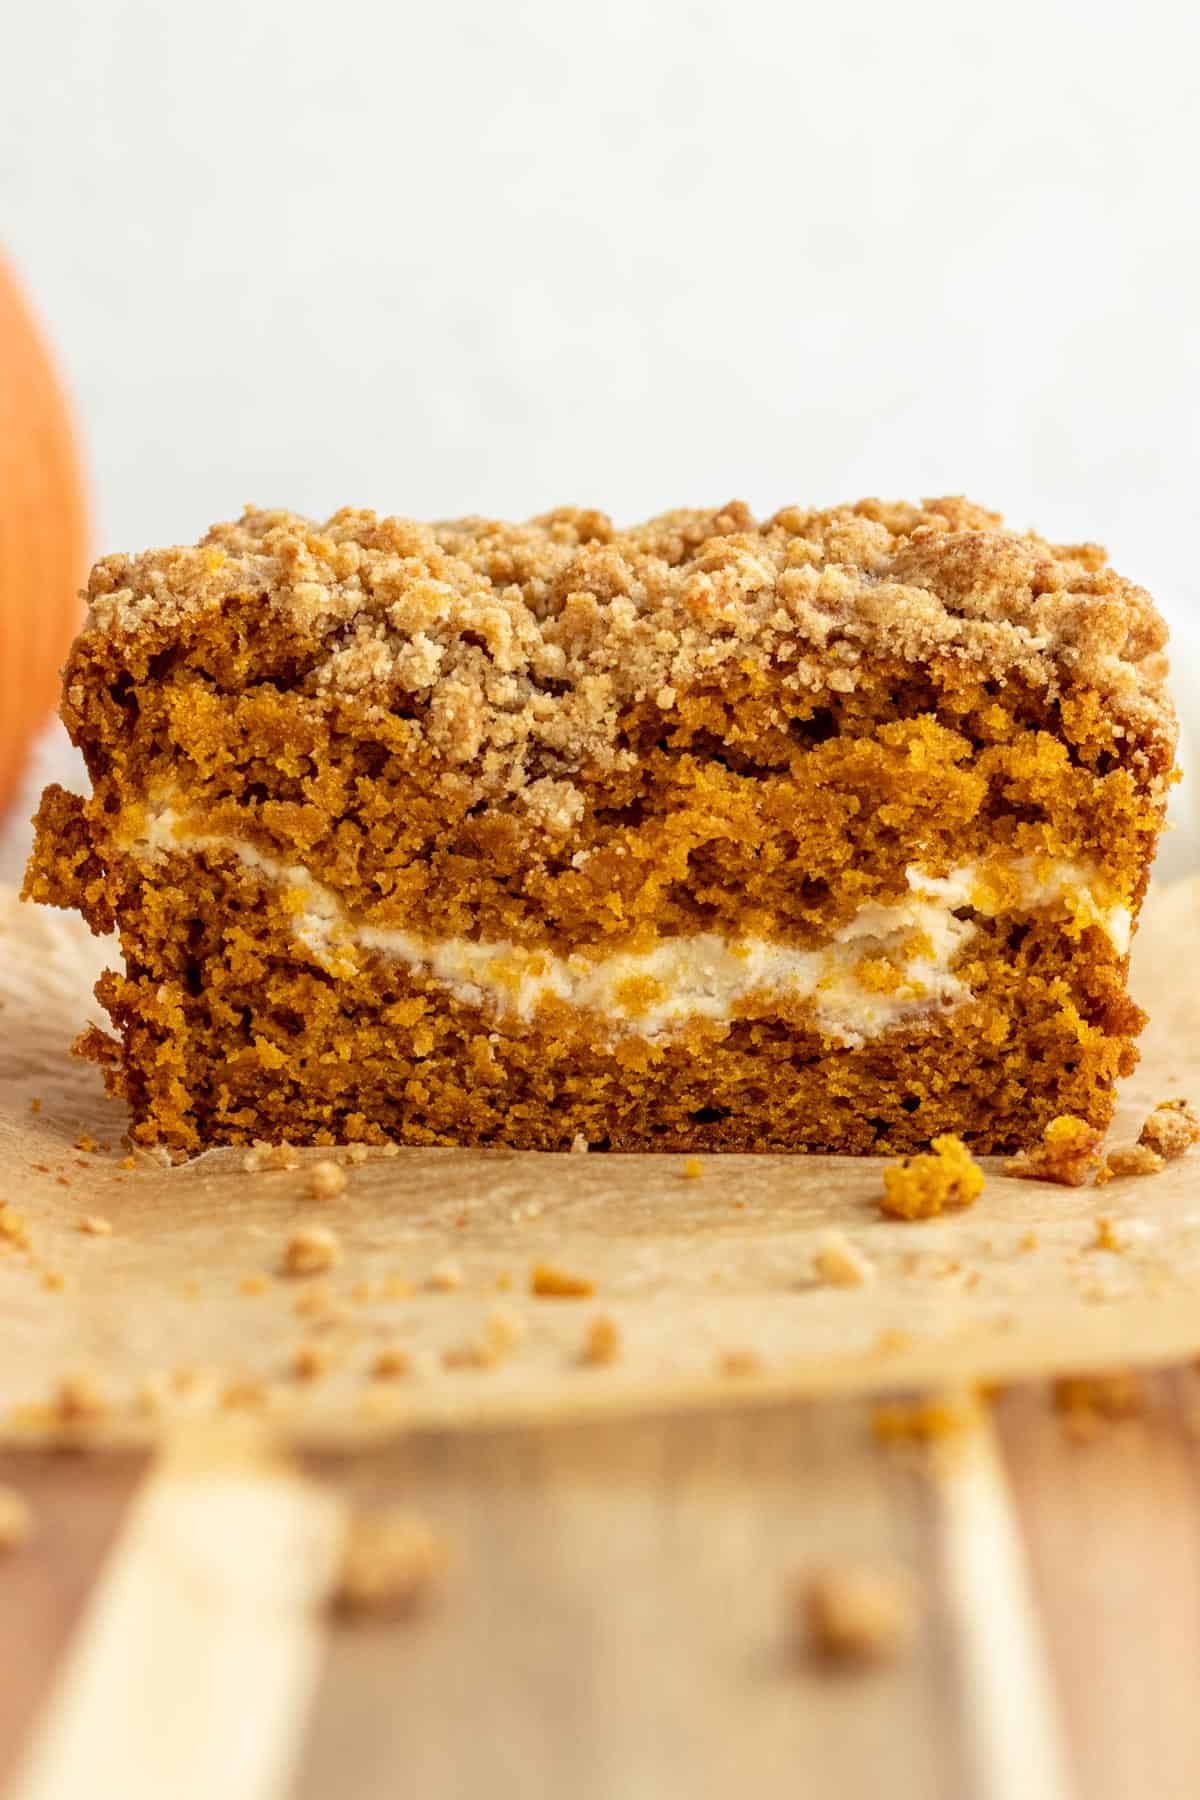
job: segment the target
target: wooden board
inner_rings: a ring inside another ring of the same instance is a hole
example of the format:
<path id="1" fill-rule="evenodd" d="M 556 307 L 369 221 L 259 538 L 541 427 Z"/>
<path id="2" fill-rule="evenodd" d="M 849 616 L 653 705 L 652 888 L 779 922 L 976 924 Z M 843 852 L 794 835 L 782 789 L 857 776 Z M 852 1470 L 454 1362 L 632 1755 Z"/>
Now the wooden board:
<path id="1" fill-rule="evenodd" d="M 0 1189 L 26 1221 L 29 1247 L 0 1250 L 0 1422 L 18 1439 L 56 1433 L 62 1424 L 52 1402 L 66 1373 L 93 1370 L 111 1406 L 87 1431 L 95 1438 L 154 1439 L 166 1424 L 235 1405 L 256 1407 L 290 1442 L 359 1444 L 420 1424 L 486 1425 L 753 1400 L 1029 1375 L 1131 1361 L 1161 1362 L 1200 1352 L 1200 1158 L 1189 1158 L 1156 1177 L 1073 1191 L 1010 1179 L 991 1164 L 984 1196 L 971 1211 L 911 1226 L 879 1217 L 880 1164 L 872 1159 L 709 1157 L 694 1181 L 678 1157 L 558 1156 L 415 1150 L 350 1169 L 346 1193 L 324 1204 L 308 1197 L 304 1169 L 245 1174 L 239 1152 L 215 1152 L 183 1168 L 121 1167 L 123 1114 L 103 1096 L 96 1072 L 65 1055 L 70 1038 L 94 1009 L 87 992 L 103 953 L 74 921 L 0 899 Z M 1179 975 L 1180 946 L 1196 939 L 1200 883 L 1156 895 L 1139 940 L 1135 987 L 1154 1012 L 1141 1068 L 1124 1095 L 1117 1137 L 1129 1135 L 1154 1099 L 1200 1089 L 1200 997 Z M 309 1223 L 335 1231 L 342 1260 L 319 1284 L 329 1302 L 319 1311 L 281 1271 L 289 1235 Z M 813 1278 L 814 1244 L 837 1225 L 871 1258 L 876 1279 L 858 1289 L 830 1288 Z M 588 1301 L 532 1298 L 528 1275 L 542 1261 L 589 1278 L 596 1291 Z M 523 1341 L 496 1366 L 471 1366 L 471 1353 L 498 1307 L 524 1331 Z M 623 1353 L 606 1368 L 579 1364 L 587 1325 L 600 1313 L 617 1323 Z M 288 1371 L 300 1343 L 316 1343 L 329 1368 L 320 1380 L 297 1382 Z M 401 1381 L 369 1378 L 381 1347 L 406 1349 L 413 1371 Z M 1098 1248 L 1098 1217 L 1110 1217 L 1124 1253 Z M 756 1357 L 756 1373 L 721 1373 L 729 1351 Z M 436 1273 L 449 1259 L 463 1274 L 454 1292 L 436 1286 Z M 112 1224 L 111 1236 L 86 1235 L 79 1225 L 93 1214 Z M 156 1410 L 143 1409 L 147 1382 L 157 1393 Z"/>
<path id="2" fill-rule="evenodd" d="M 179 1800 L 383 1800 L 401 1790 L 453 1800 L 535 1800 L 817 1794 L 896 1800 L 1186 1800 L 1200 1781 L 1200 1492 L 1196 1375 L 1184 1369 L 1147 1380 L 1144 1410 L 1081 1441 L 1068 1434 L 1044 1384 L 1026 1383 L 1000 1397 L 956 1457 L 931 1461 L 881 1448 L 864 1398 L 461 1433 L 429 1429 L 349 1457 L 313 1456 L 291 1477 L 238 1447 L 199 1466 L 167 1454 L 145 1478 L 113 1459 L 12 1451 L 0 1460 L 0 1478 L 28 1491 L 40 1514 L 40 1540 L 0 1563 L 0 1667 L 20 1703 L 0 1707 L 0 1790 L 8 1799 Z M 413 1620 L 343 1622 L 325 1610 L 326 1554 L 279 1557 L 279 1545 L 322 1544 L 334 1511 L 389 1502 L 417 1508 L 450 1538 L 454 1565 L 436 1602 Z M 872 1670 L 829 1670 L 792 1638 L 787 1594 L 794 1577 L 827 1560 L 886 1558 L 915 1572 L 927 1615 L 911 1654 Z M 80 1587 L 90 1581 L 93 1603 L 77 1626 Z M 156 1668 L 153 1708 L 139 1670 Z"/>

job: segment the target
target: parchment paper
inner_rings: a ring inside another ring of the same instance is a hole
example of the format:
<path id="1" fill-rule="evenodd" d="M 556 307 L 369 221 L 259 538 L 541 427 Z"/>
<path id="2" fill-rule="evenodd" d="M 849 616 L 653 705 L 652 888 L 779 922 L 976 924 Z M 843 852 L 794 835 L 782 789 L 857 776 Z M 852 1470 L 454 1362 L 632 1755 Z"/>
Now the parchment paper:
<path id="1" fill-rule="evenodd" d="M 24 905 L 0 889 L 0 1193 L 25 1223 L 29 1246 L 0 1239 L 0 1437 L 149 1438 L 180 1419 L 246 1407 L 297 1441 L 355 1443 L 418 1422 L 460 1425 L 852 1390 L 882 1390 L 1166 1361 L 1200 1353 L 1200 1151 L 1155 1175 L 1079 1190 L 1012 1180 L 992 1161 L 983 1198 L 968 1212 L 908 1225 L 879 1217 L 880 1160 L 706 1156 L 699 1179 L 685 1178 L 682 1157 L 408 1151 L 349 1169 L 346 1192 L 329 1202 L 308 1197 L 305 1170 L 245 1173 L 242 1152 L 219 1151 L 172 1170 L 142 1154 L 125 1170 L 124 1109 L 105 1098 L 98 1072 L 68 1056 L 69 1041 L 98 1010 L 90 986 L 111 952 L 73 918 Z M 1200 1093 L 1200 1005 L 1192 972 L 1200 922 L 1200 880 L 1151 894 L 1135 954 L 1135 992 L 1152 1013 L 1138 1073 L 1127 1085 L 1110 1142 L 1128 1141 L 1155 1099 Z M 871 1260 L 875 1276 L 863 1287 L 824 1286 L 812 1273 L 816 1242 L 836 1226 Z M 330 1273 L 300 1281 L 281 1272 L 288 1235 L 309 1223 L 335 1231 L 343 1257 Z M 534 1298 L 529 1273 L 541 1261 L 594 1282 L 591 1298 Z M 63 1418 L 60 1385 L 84 1371 L 106 1404 L 94 1419 Z M 601 1314 L 618 1327 L 620 1355 L 600 1367 L 579 1360 L 590 1323 Z M 469 1362 L 498 1309 L 493 1335 L 524 1327 L 524 1338 L 490 1367 Z M 370 1373 L 380 1350 L 406 1349 L 411 1372 L 383 1381 Z M 297 1379 L 291 1362 L 299 1345 L 314 1345 L 329 1367 L 313 1380 Z M 462 1286 L 450 1292 L 429 1283 L 447 1258 L 461 1270 Z M 1095 1248 L 1099 1217 L 1110 1219 L 1122 1252 Z M 96 1215 L 112 1223 L 111 1235 L 87 1235 L 79 1222 Z"/>

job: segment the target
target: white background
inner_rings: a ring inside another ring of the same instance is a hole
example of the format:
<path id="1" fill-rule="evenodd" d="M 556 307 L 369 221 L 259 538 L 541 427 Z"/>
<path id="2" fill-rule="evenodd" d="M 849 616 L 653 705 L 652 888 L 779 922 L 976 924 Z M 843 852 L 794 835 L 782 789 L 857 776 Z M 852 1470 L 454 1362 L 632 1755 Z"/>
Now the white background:
<path id="1" fill-rule="evenodd" d="M 250 499 L 322 514 L 345 502 L 428 516 L 477 510 L 523 516 L 559 502 L 599 504 L 624 520 L 669 506 L 745 498 L 760 512 L 786 502 L 963 491 L 1052 536 L 1105 540 L 1118 566 L 1153 589 L 1176 629 L 1183 700 L 1190 690 L 1200 403 L 1200 13 L 1184 5 L 940 0 L 888 5 L 539 0 L 313 4 L 311 0 L 41 0 L 8 20 L 0 53 L 0 233 L 55 337 L 87 433 L 102 549 L 186 539 Z"/>

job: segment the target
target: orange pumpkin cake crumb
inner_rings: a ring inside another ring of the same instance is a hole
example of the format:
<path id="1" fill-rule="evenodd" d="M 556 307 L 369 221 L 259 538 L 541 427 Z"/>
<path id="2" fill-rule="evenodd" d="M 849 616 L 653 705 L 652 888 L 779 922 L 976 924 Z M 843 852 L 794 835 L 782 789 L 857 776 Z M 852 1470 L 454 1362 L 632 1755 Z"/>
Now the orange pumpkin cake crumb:
<path id="1" fill-rule="evenodd" d="M 879 1206 L 885 1214 L 902 1219 L 913 1220 L 937 1216 L 948 1208 L 963 1208 L 972 1205 L 984 1188 L 984 1173 L 959 1137 L 948 1134 L 934 1138 L 931 1153 L 919 1155 L 901 1164 L 887 1167 L 883 1173 L 884 1190 Z"/>

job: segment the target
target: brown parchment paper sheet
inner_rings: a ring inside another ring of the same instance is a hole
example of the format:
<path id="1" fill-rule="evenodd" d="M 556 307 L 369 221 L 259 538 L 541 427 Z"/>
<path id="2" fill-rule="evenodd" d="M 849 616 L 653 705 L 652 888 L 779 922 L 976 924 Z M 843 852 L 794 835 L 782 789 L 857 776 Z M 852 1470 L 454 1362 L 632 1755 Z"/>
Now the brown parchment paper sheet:
<path id="1" fill-rule="evenodd" d="M 99 1012 L 90 988 L 109 951 L 72 918 L 24 905 L 0 888 L 0 1193 L 27 1224 L 28 1249 L 0 1241 L 0 1438 L 61 1435 L 52 1401 L 64 1376 L 89 1369 L 111 1406 L 87 1431 L 98 1439 L 151 1437 L 177 1420 L 245 1407 L 300 1442 L 353 1444 L 406 1425 L 491 1423 L 776 1396 L 901 1388 L 1172 1360 L 1200 1354 L 1200 1150 L 1156 1175 L 1077 1191 L 1011 1179 L 991 1162 L 986 1190 L 973 1210 L 911 1225 L 878 1216 L 879 1160 L 707 1156 L 699 1179 L 684 1178 L 682 1157 L 408 1151 L 349 1169 L 346 1192 L 330 1202 L 308 1198 L 304 1170 L 245 1173 L 242 1152 L 219 1151 L 172 1170 L 143 1155 L 123 1170 L 125 1113 L 104 1095 L 98 1072 L 67 1054 L 76 1031 Z M 1177 1094 L 1200 1098 L 1200 1004 L 1196 984 L 1200 880 L 1151 893 L 1135 953 L 1135 992 L 1152 1013 L 1138 1073 L 1126 1086 L 1110 1143 L 1129 1140 L 1152 1101 Z M 835 1226 L 872 1260 L 875 1278 L 858 1289 L 823 1286 L 812 1275 L 814 1245 Z M 301 1224 L 330 1226 L 343 1248 L 339 1267 L 303 1282 L 281 1273 L 286 1239 Z M 523 1321 L 525 1338 L 494 1367 L 469 1367 L 453 1353 L 478 1342 L 496 1308 Z M 533 1298 L 528 1279 L 536 1262 L 548 1262 L 595 1283 L 589 1299 Z M 585 1366 L 578 1355 L 591 1321 L 602 1313 L 619 1328 L 621 1355 L 606 1366 Z M 407 1349 L 413 1372 L 396 1380 L 372 1380 L 371 1365 L 384 1346 Z M 310 1382 L 289 1373 L 300 1344 L 318 1344 L 329 1369 Z M 447 1257 L 462 1267 L 462 1287 L 442 1292 L 428 1278 Z M 296 1312 L 301 1296 L 318 1281 L 330 1304 L 325 1314 Z M 1123 1253 L 1095 1248 L 1097 1218 L 1112 1219 Z M 722 1366 L 726 1352 L 751 1352 L 759 1367 L 735 1375 Z M 111 1220 L 111 1236 L 85 1235 L 78 1222 L 91 1214 Z M 243 1278 L 261 1275 L 267 1291 L 242 1293 Z M 410 1296 L 387 1291 L 389 1277 L 415 1284 Z"/>

